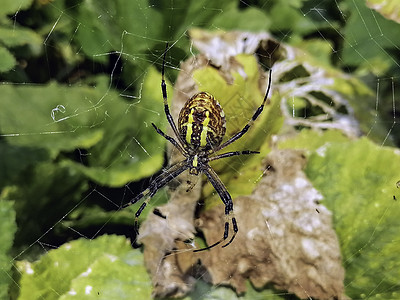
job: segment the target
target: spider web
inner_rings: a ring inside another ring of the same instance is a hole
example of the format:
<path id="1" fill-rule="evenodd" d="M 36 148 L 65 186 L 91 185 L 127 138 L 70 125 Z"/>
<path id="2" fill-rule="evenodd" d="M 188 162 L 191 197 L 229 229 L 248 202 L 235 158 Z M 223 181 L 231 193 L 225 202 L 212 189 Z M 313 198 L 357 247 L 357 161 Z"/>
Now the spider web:
<path id="1" fill-rule="evenodd" d="M 330 102 L 314 93 L 316 102 L 311 104 L 303 94 L 284 94 L 294 80 L 301 79 L 304 72 L 314 75 L 313 80 L 318 80 L 320 66 L 312 65 L 294 69 L 282 63 L 279 68 L 272 65 L 275 79 L 275 88 L 286 102 L 282 102 L 282 114 L 285 118 L 284 133 L 309 129 L 325 132 L 336 129 L 355 140 L 359 132 L 378 146 L 366 146 L 364 152 L 355 146 L 347 149 L 356 161 L 370 160 L 382 168 L 388 168 L 398 160 L 400 140 L 398 121 L 399 46 L 397 24 L 386 19 L 360 1 L 294 1 L 290 4 L 267 1 L 227 1 L 216 4 L 210 1 L 190 2 L 172 1 L 162 4 L 151 1 L 116 1 L 112 4 L 100 4 L 87 1 L 22 1 L 4 13 L 7 17 L 2 30 L 5 62 L 8 54 L 18 59 L 16 65 L 2 75 L 2 89 L 0 131 L 3 170 L 1 190 L 4 245 L 11 245 L 1 267 L 5 297 L 20 298 L 51 299 L 73 296 L 82 286 L 87 297 L 122 299 L 122 292 L 150 297 L 152 283 L 143 266 L 143 258 L 138 245 L 126 238 L 136 239 L 133 223 L 135 208 L 120 210 L 121 205 L 146 188 L 151 179 L 162 171 L 174 154 L 165 150 L 164 140 L 155 134 L 151 122 L 167 132 L 167 123 L 163 112 L 160 71 L 166 40 L 171 44 L 167 55 L 166 74 L 170 104 L 174 93 L 172 87 L 183 68 L 179 62 L 194 58 L 200 47 L 193 40 L 193 28 L 220 30 L 269 31 L 277 42 L 312 53 L 327 70 L 338 76 L 332 66 L 342 70 L 357 95 L 345 102 Z M 378 239 L 396 228 L 399 194 L 395 180 L 389 177 L 372 179 L 382 191 L 374 193 L 375 215 L 366 215 L 357 232 L 363 238 L 349 248 L 350 228 L 334 228 L 344 233 L 339 240 L 346 272 L 345 289 L 354 298 L 373 298 L 380 294 L 394 299 L 399 292 L 398 278 L 389 255 L 379 261 L 386 266 L 366 290 L 351 289 L 370 273 L 376 271 L 370 260 L 356 260 L 373 247 L 377 253 L 398 250 L 398 240 Z M 318 160 L 325 156 L 336 162 L 345 161 L 346 157 L 337 157 L 327 147 L 333 141 L 326 137 L 327 144 L 315 146 L 314 156 L 309 159 L 316 164 L 305 172 L 325 198 L 334 198 L 341 193 L 358 199 L 348 199 L 348 204 L 327 203 L 328 210 L 333 210 L 334 227 L 350 225 L 340 220 L 354 216 L 364 194 L 371 191 L 365 184 L 370 178 L 361 176 L 351 195 L 338 188 L 324 193 L 325 182 L 316 175 L 317 167 L 323 168 L 326 161 Z M 208 271 L 196 267 L 195 282 L 187 283 L 189 297 L 202 299 L 269 298 L 292 298 L 293 294 L 270 283 L 261 292 L 246 282 L 247 293 L 238 296 L 222 282 L 211 286 Z M 229 101 L 224 106 L 228 129 L 234 132 L 254 113 Z M 235 164 L 228 161 L 216 166 L 223 180 L 245 176 L 249 161 L 238 157 Z M 152 215 L 153 207 L 166 203 L 170 193 L 161 188 L 140 217 L 141 222 Z M 57 264 L 71 264 L 71 279 L 51 268 Z M 274 60 L 272 53 L 263 53 L 261 63 L 266 70 Z M 235 150 L 253 149 L 246 139 L 235 142 Z M 110 278 L 123 278 L 132 286 L 128 289 L 120 288 Z M 266 173 L 259 169 L 249 180 L 254 187 Z M 31 262 L 40 261 L 40 274 L 34 280 L 28 276 L 39 272 Z M 335 90 L 351 97 L 344 79 L 342 89 Z M 329 127 L 320 116 L 324 116 L 338 126 Z M 202 193 L 218 197 L 207 185 Z M 350 205 L 336 217 L 335 212 L 340 210 L 336 205 Z M 295 142 L 285 141 L 289 148 L 302 148 Z M 386 16 L 397 19 L 383 8 L 379 10 Z M 176 255 L 187 255 L 187 250 L 175 250 Z M 156 262 L 155 272 L 161 274 L 161 264 Z M 300 93 L 307 84 L 294 85 Z M 216 236 L 222 235 L 223 227 L 216 227 Z M 394 148 L 393 154 L 386 153 L 386 146 Z M 203 254 L 209 260 L 214 253 L 210 251 Z M 364 262 L 364 274 L 356 267 Z M 304 297 L 311 297 L 304 286 Z M 387 202 L 375 200 L 388 196 Z M 122 263 L 112 267 L 109 261 Z M 190 266 L 198 264 L 187 259 Z M 118 235 L 107 240 L 106 235 Z M 333 116 L 330 109 L 340 113 Z M 304 40 L 315 42 L 305 45 Z"/>

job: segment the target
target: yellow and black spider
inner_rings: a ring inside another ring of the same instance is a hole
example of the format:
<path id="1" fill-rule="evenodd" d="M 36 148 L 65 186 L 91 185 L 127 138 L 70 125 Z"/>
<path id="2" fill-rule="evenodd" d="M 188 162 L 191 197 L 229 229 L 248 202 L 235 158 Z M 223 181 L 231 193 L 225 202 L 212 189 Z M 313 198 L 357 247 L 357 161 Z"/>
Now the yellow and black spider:
<path id="1" fill-rule="evenodd" d="M 164 137 L 176 148 L 181 152 L 185 159 L 171 166 L 150 182 L 149 187 L 123 206 L 126 207 L 136 203 L 147 195 L 149 197 L 144 201 L 135 214 L 135 224 L 137 224 L 137 220 L 144 208 L 157 191 L 183 172 L 188 169 L 190 174 L 197 175 L 204 173 L 219 195 L 225 206 L 225 214 L 227 218 L 225 223 L 223 236 L 220 240 L 205 248 L 193 250 L 196 252 L 209 249 L 219 244 L 227 239 L 229 234 L 229 224 L 231 221 L 234 232 L 232 238 L 223 247 L 228 246 L 234 239 L 238 231 L 237 223 L 233 213 L 233 201 L 227 189 L 214 170 L 210 166 L 208 162 L 223 158 L 240 155 L 256 154 L 260 152 L 250 150 L 229 152 L 216 155 L 214 154 L 229 145 L 243 136 L 262 112 L 268 96 L 271 84 L 271 69 L 269 73 L 268 86 L 263 101 L 254 114 L 249 122 L 245 125 L 243 129 L 221 144 L 226 131 L 226 123 L 224 113 L 222 108 L 216 99 L 210 93 L 204 92 L 197 93 L 189 99 L 181 110 L 179 115 L 177 128 L 170 113 L 167 98 L 166 84 L 164 79 L 165 63 L 166 55 L 168 48 L 168 43 L 163 56 L 161 87 L 166 117 L 175 135 L 176 139 L 167 135 L 159 129 L 156 125 L 152 123 L 157 133 Z"/>

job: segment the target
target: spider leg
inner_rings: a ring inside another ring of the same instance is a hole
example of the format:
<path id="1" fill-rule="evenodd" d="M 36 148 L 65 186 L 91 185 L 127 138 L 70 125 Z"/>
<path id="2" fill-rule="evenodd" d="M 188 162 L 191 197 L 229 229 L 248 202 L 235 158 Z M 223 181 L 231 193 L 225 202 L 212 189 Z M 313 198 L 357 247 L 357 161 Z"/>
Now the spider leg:
<path id="1" fill-rule="evenodd" d="M 184 171 L 190 167 L 185 160 L 172 166 L 166 170 L 154 179 L 150 184 L 148 188 L 140 193 L 126 204 L 122 205 L 122 208 L 124 208 L 134 204 L 141 200 L 143 197 L 147 197 L 146 199 L 135 213 L 135 228 L 137 228 L 138 218 L 148 203 L 158 190 L 163 187 L 167 184 L 173 179 L 179 175 Z"/>
<path id="2" fill-rule="evenodd" d="M 213 152 L 216 152 L 226 147 L 235 141 L 243 136 L 253 124 L 254 122 L 262 112 L 266 102 L 267 102 L 269 91 L 270 91 L 272 74 L 272 69 L 270 69 L 269 74 L 268 85 L 267 90 L 262 103 L 258 108 L 254 114 L 249 122 L 245 125 L 243 129 L 234 135 L 232 137 L 222 144 L 214 149 L 213 148 Z"/>
<path id="3" fill-rule="evenodd" d="M 207 177 L 219 195 L 225 206 L 225 213 L 226 219 L 224 227 L 224 235 L 220 240 L 209 246 L 201 249 L 194 250 L 194 252 L 198 252 L 210 249 L 216 246 L 224 241 L 228 238 L 229 232 L 229 224 L 231 220 L 233 228 L 233 235 L 231 239 L 225 244 L 221 247 L 225 247 L 232 243 L 238 231 L 237 223 L 235 218 L 233 214 L 233 202 L 231 197 L 229 193 L 223 183 L 215 172 L 208 164 L 204 164 L 202 170 L 202 171 Z"/>
<path id="4" fill-rule="evenodd" d="M 163 57 L 162 70 L 162 75 L 161 86 L 163 98 L 165 115 L 175 135 L 178 139 L 181 145 L 185 144 L 182 140 L 181 136 L 180 136 L 175 123 L 170 112 L 168 102 L 167 92 L 164 73 L 165 75 L 165 66 L 166 54 L 168 50 L 168 43 L 166 43 L 166 46 Z"/>
<path id="5" fill-rule="evenodd" d="M 224 153 L 218 155 L 213 157 L 208 158 L 207 162 L 208 161 L 211 161 L 223 158 L 225 158 L 233 156 L 244 155 L 254 154 L 258 154 L 261 152 L 256 151 L 246 150 L 244 151 L 236 151 Z"/>
<path id="6" fill-rule="evenodd" d="M 169 136 L 166 134 L 153 123 L 152 124 L 152 125 L 156 131 L 156 132 L 162 136 L 167 140 L 176 148 L 177 148 L 185 157 L 187 152 L 184 149 L 173 137 Z"/>

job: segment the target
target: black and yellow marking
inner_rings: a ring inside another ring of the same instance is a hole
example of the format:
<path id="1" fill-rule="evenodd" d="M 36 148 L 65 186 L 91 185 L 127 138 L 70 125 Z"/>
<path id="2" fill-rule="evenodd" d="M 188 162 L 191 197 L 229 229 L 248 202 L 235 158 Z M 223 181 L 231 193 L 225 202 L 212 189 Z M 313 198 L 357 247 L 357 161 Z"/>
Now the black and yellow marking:
<path id="1" fill-rule="evenodd" d="M 190 113 L 188 117 L 188 121 L 182 126 L 186 126 L 186 140 L 187 144 L 191 144 L 191 142 L 193 131 L 194 116 L 193 118 L 194 110 L 194 108 L 192 108 Z"/>
<path id="2" fill-rule="evenodd" d="M 210 123 L 209 111 L 206 111 L 206 117 L 202 123 L 202 129 L 200 137 L 200 145 L 201 147 L 205 147 L 207 142 L 207 135 L 209 131 L 213 131 L 208 127 L 209 121 Z"/>
<path id="3" fill-rule="evenodd" d="M 217 100 L 210 94 L 206 92 L 202 92 L 195 95 L 186 102 L 180 113 L 178 121 L 178 129 L 181 139 L 185 140 L 188 147 L 194 150 L 208 150 L 217 146 L 221 143 L 226 131 L 226 123 L 223 110 Z"/>

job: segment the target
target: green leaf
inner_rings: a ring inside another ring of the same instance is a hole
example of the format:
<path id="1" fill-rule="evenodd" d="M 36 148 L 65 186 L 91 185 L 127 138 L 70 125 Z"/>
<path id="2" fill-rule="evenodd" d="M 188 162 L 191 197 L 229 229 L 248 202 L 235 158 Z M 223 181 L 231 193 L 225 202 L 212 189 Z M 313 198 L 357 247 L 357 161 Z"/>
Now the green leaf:
<path id="1" fill-rule="evenodd" d="M 12 246 L 15 232 L 17 228 L 15 220 L 15 212 L 13 208 L 13 203 L 9 201 L 0 200 L 0 271 L 0 299 L 8 299 L 8 287 L 11 281 L 11 274 L 12 260 L 9 254 L 9 252 Z"/>
<path id="2" fill-rule="evenodd" d="M 77 163 L 65 162 L 69 165 L 72 165 L 96 182 L 109 186 L 122 186 L 131 181 L 135 181 L 152 175 L 161 168 L 164 160 L 164 147 L 166 140 L 156 133 L 150 123 L 155 123 L 161 129 L 165 128 L 166 119 L 164 114 L 161 90 L 159 86 L 161 80 L 161 76 L 154 68 L 150 68 L 145 76 L 143 84 L 141 88 L 141 96 L 133 103 L 125 103 L 114 100 L 104 99 L 103 110 L 107 117 L 101 126 L 104 131 L 104 138 L 89 150 L 91 154 L 88 158 L 89 162 L 88 167 Z M 168 84 L 169 97 L 172 97 L 172 87 Z"/>
<path id="3" fill-rule="evenodd" d="M 314 64 L 318 64 L 327 69 L 332 69 L 331 57 L 332 53 L 332 46 L 327 40 L 313 39 L 306 40 L 301 40 L 297 42 L 293 42 L 292 45 L 305 51 L 309 54 L 306 58 L 306 60 Z"/>
<path id="4" fill-rule="evenodd" d="M 34 165 L 21 172 L 14 182 L 14 185 L 8 185 L 1 190 L 0 197 L 1 200 L 11 200 L 15 202 L 14 206 L 17 213 L 19 229 L 15 237 L 15 247 L 30 254 L 32 250 L 28 247 L 40 238 L 46 230 L 48 233 L 39 241 L 51 243 L 51 239 L 55 234 L 67 230 L 63 226 L 62 220 L 66 217 L 66 213 L 74 208 L 77 204 L 82 202 L 82 194 L 87 188 L 87 184 L 82 175 L 70 168 L 63 167 L 56 163 L 47 161 L 45 162 L 38 162 Z M 49 227 L 54 230 L 49 231 Z"/>
<path id="5" fill-rule="evenodd" d="M 300 34 L 306 34 L 316 30 L 316 28 L 321 26 L 321 22 L 317 27 L 316 21 L 312 22 L 309 18 L 305 18 L 302 12 L 301 7 L 302 6 L 301 1 L 291 1 L 291 3 L 287 3 L 289 1 L 282 0 L 278 1 L 274 1 L 272 7 L 267 12 L 271 21 L 271 31 L 275 32 L 290 31 L 291 35 Z"/>
<path id="6" fill-rule="evenodd" d="M 47 85 L 35 86 L 1 85 L 0 90 L 2 97 L 0 104 L 0 130 L 10 144 L 21 146 L 41 148 L 49 150 L 53 157 L 61 151 L 69 151 L 79 148 L 85 148 L 94 145 L 102 138 L 103 130 L 96 125 L 104 119 L 104 110 L 100 105 L 95 106 L 102 98 L 112 105 L 110 98 L 116 97 L 115 93 L 108 92 L 103 85 L 96 88 L 86 87 L 68 87 L 53 82 Z"/>
<path id="7" fill-rule="evenodd" d="M 160 37 L 160 33 L 162 29 L 162 22 L 160 14 L 149 5 L 147 0 L 130 1 L 128 0 L 122 0 L 118 1 L 84 1 L 80 4 L 75 18 L 78 24 L 85 24 L 85 26 L 80 26 L 76 33 L 76 37 L 82 47 L 82 50 L 90 57 L 95 60 L 103 62 L 107 61 L 107 56 L 102 55 L 113 50 L 123 50 L 124 54 L 127 54 L 127 59 L 147 50 L 152 48 Z M 142 59 L 137 60 L 133 59 L 134 63 L 139 64 L 143 63 Z M 113 17 L 118 15 L 118 18 Z"/>
<path id="8" fill-rule="evenodd" d="M 311 153 L 319 148 L 332 143 L 346 142 L 350 140 L 339 130 L 328 130 L 323 132 L 319 132 L 312 130 L 304 129 L 294 138 L 287 139 L 279 142 L 279 149 L 300 149 L 305 150 Z"/>
<path id="9" fill-rule="evenodd" d="M 229 7 L 231 7 L 232 0 L 222 0 L 218 1 L 208 0 L 199 1 L 193 0 L 178 0 L 173 2 L 163 1 L 158 1 L 159 9 L 162 13 L 163 18 L 170 26 L 164 26 L 164 34 L 172 40 L 179 40 L 187 31 L 191 27 L 200 27 L 205 28 L 213 26 L 214 19 L 217 17 Z M 186 41 L 185 46 L 189 46 Z"/>
<path id="10" fill-rule="evenodd" d="M 19 1 L 11 0 L 2 0 L 2 4 L 0 7 L 0 16 L 7 15 L 14 13 L 21 10 L 29 8 L 29 7 L 33 2 L 33 0 L 17 0 Z"/>
<path id="11" fill-rule="evenodd" d="M 345 285 L 347 295 L 353 298 L 372 297 L 372 296 L 393 299 L 398 297 L 400 290 L 398 279 L 400 278 L 400 262 L 398 255 L 400 248 L 400 210 L 398 201 L 394 201 L 394 196 L 399 194 L 395 184 L 399 179 L 400 156 L 394 148 L 377 146 L 365 138 L 352 142 L 327 144 L 323 146 L 310 156 L 306 171 L 313 184 L 321 191 L 325 199 L 323 203 L 333 212 L 334 224 L 340 241 L 346 273 Z"/>
<path id="12" fill-rule="evenodd" d="M 93 240 L 81 239 L 65 244 L 58 249 L 50 251 L 38 261 L 33 263 L 22 261 L 17 263 L 18 269 L 22 273 L 20 283 L 21 289 L 19 299 L 128 299 L 132 299 L 133 295 L 138 299 L 150 299 L 151 291 L 151 284 L 144 266 L 142 254 L 137 250 L 132 249 L 129 241 L 125 237 L 104 235 Z"/>
<path id="13" fill-rule="evenodd" d="M 0 176 L 0 190 L 4 187 L 9 184 L 10 185 L 17 180 L 19 174 L 23 171 L 28 167 L 37 163 L 44 161 L 48 159 L 48 152 L 44 149 L 40 149 L 27 147 L 23 147 L 6 144 L 4 141 L 0 141 L 0 167 L 1 171 Z"/>
<path id="14" fill-rule="evenodd" d="M 264 12 L 256 8 L 252 7 L 247 8 L 243 10 L 238 10 L 237 3 L 233 2 L 229 7 L 225 8 L 221 14 L 216 16 L 213 21 L 213 26 L 227 30 L 240 30 L 257 31 L 268 30 L 270 26 L 271 21 Z"/>
<path id="15" fill-rule="evenodd" d="M 140 91 L 141 95 L 132 103 L 126 102 L 114 91 L 107 86 L 108 79 L 96 78 L 96 87 L 80 86 L 66 86 L 54 83 L 41 86 L 20 86 L 6 85 L 0 86 L 2 97 L 0 104 L 0 129 L 7 142 L 18 147 L 25 147 L 46 149 L 52 159 L 64 151 L 72 151 L 76 149 L 87 149 L 90 153 L 87 166 L 67 160 L 60 162 L 64 166 L 72 167 L 82 172 L 93 180 L 104 185 L 115 186 L 121 186 L 130 181 L 138 180 L 151 175 L 161 168 L 164 158 L 164 150 L 165 140 L 155 132 L 150 124 L 154 121 L 160 128 L 164 128 L 165 120 L 163 110 L 161 90 L 159 84 L 162 76 L 151 67 L 147 73 Z M 172 96 L 172 89 L 169 85 L 169 95 Z"/>
<path id="16" fill-rule="evenodd" d="M 387 66 L 392 65 L 397 65 L 397 63 L 388 51 L 383 50 L 390 48 L 396 49 L 395 45 L 400 45 L 400 37 L 398 33 L 400 30 L 400 25 L 383 17 L 378 13 L 370 9 L 366 6 L 364 1 L 346 1 L 351 13 L 350 17 L 346 25 L 344 33 L 346 42 L 343 49 L 343 62 L 350 65 L 363 65 L 369 70 L 381 73 L 385 71 L 380 69 L 382 64 Z"/>
<path id="17" fill-rule="evenodd" d="M 1 46 L 0 47 L 0 58 L 1 56 L 0 63 L 0 72 L 5 72 L 10 70 L 16 65 L 16 61 L 13 55 L 5 48 Z"/>
<path id="18" fill-rule="evenodd" d="M 27 28 L 15 27 L 0 27 L 0 39 L 1 43 L 8 47 L 14 47 L 26 45 L 29 45 L 31 50 L 34 54 L 38 54 L 41 52 L 43 45 L 43 38 L 37 33 Z"/>

